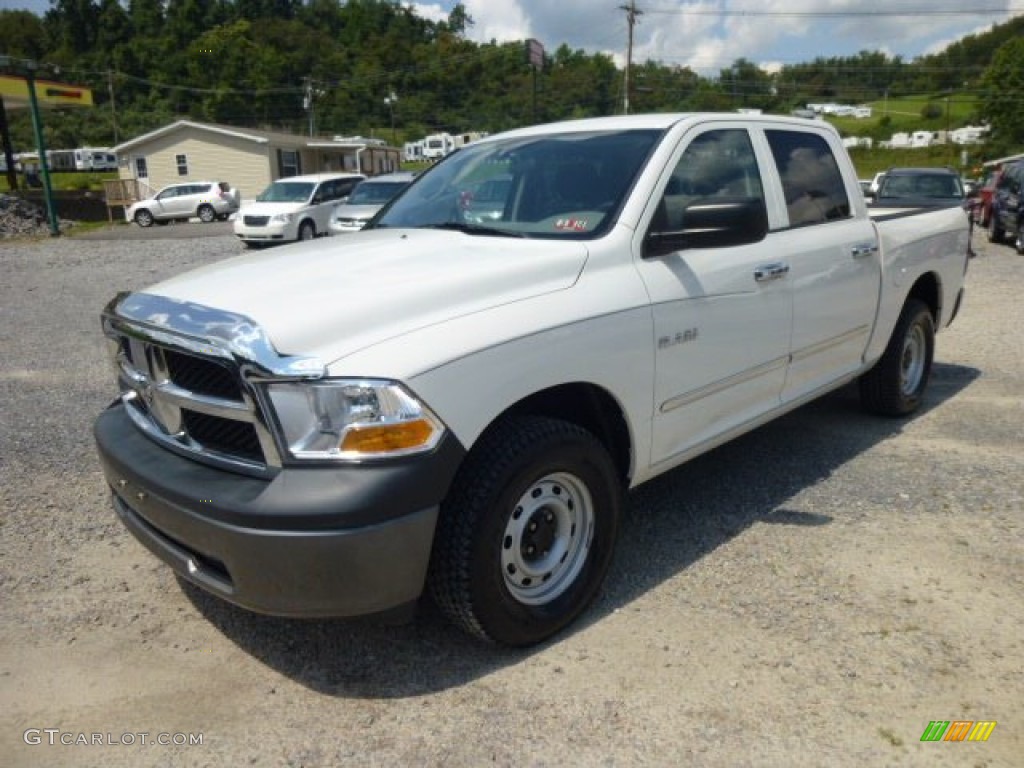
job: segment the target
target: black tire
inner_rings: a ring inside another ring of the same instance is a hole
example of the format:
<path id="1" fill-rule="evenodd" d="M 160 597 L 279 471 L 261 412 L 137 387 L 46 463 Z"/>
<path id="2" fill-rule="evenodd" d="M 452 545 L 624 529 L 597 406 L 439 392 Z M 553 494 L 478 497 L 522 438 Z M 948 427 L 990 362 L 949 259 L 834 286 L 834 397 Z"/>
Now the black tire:
<path id="1" fill-rule="evenodd" d="M 618 532 L 622 503 L 622 487 L 614 465 L 603 445 L 589 432 L 572 423 L 544 417 L 528 416 L 504 420 L 485 433 L 466 459 L 441 510 L 430 569 L 429 588 L 436 603 L 453 623 L 479 639 L 509 646 L 527 646 L 546 640 L 574 620 L 594 598 L 609 568 Z"/>
<path id="2" fill-rule="evenodd" d="M 1017 222 L 1017 229 L 1014 241 L 1014 245 L 1015 249 L 1018 254 L 1024 255 L 1024 219 L 1022 219 Z"/>
<path id="3" fill-rule="evenodd" d="M 988 240 L 992 243 L 1000 243 L 1004 238 L 1005 232 L 1002 226 L 1000 225 L 997 213 L 993 210 L 990 214 L 990 217 L 988 225 Z"/>
<path id="4" fill-rule="evenodd" d="M 930 374 L 934 352 L 934 321 L 928 306 L 918 299 L 910 298 L 904 306 L 884 354 L 870 371 L 861 376 L 859 383 L 862 403 L 869 411 L 886 416 L 906 416 L 920 407 Z"/>
<path id="5" fill-rule="evenodd" d="M 201 205 L 197 211 L 197 215 L 201 222 L 206 223 L 211 223 L 215 221 L 217 217 L 216 213 L 213 207 L 209 205 Z"/>
<path id="6" fill-rule="evenodd" d="M 298 240 L 302 241 L 315 239 L 316 235 L 316 231 L 314 223 L 312 221 L 306 220 L 301 223 L 298 232 Z"/>
<path id="7" fill-rule="evenodd" d="M 134 216 L 135 222 L 141 227 L 145 228 L 153 226 L 154 218 L 151 212 L 146 209 L 139 209 Z"/>

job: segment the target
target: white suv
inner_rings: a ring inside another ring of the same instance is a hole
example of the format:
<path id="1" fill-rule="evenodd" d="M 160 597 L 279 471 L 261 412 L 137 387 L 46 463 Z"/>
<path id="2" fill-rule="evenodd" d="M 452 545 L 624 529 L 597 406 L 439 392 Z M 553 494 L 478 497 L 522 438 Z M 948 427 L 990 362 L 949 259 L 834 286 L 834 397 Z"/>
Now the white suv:
<path id="1" fill-rule="evenodd" d="M 221 181 L 197 181 L 170 185 L 163 188 L 154 196 L 134 203 L 125 210 L 127 222 L 135 222 L 142 227 L 151 227 L 154 223 L 165 224 L 174 220 L 186 220 L 195 216 L 205 223 L 225 218 L 239 209 L 240 193 L 228 183 Z"/>
<path id="2" fill-rule="evenodd" d="M 346 173 L 333 173 L 288 177 L 275 181 L 260 194 L 253 203 L 246 205 L 239 213 L 234 222 L 234 232 L 238 238 L 248 245 L 311 239 L 328 233 L 328 220 L 336 205 L 346 199 L 356 184 L 366 178 L 362 174 Z"/>

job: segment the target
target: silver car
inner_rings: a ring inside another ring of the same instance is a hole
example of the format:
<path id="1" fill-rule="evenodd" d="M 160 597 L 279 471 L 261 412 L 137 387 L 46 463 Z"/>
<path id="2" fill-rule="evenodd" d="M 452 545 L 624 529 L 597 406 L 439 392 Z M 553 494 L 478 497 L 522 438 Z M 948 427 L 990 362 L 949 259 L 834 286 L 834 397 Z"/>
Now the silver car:
<path id="1" fill-rule="evenodd" d="M 345 202 L 336 207 L 329 221 L 329 230 L 331 234 L 345 234 L 359 231 L 383 206 L 389 202 L 410 184 L 416 175 L 410 172 L 396 172 L 366 179 L 358 184 Z"/>
<path id="2" fill-rule="evenodd" d="M 137 202 L 128 207 L 125 212 L 126 220 L 144 227 L 197 217 L 204 223 L 226 218 L 239 209 L 240 193 L 227 182 L 219 181 L 197 181 L 170 185 L 163 188 L 152 197 Z"/>

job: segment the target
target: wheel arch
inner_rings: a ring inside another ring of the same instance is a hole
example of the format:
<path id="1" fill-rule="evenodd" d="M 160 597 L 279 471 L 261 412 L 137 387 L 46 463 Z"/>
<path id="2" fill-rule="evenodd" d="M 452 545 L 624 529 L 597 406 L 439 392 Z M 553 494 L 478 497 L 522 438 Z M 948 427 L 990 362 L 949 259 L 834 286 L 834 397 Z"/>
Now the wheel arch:
<path id="1" fill-rule="evenodd" d="M 634 453 L 632 436 L 623 407 L 609 391 L 595 384 L 587 382 L 572 382 L 549 387 L 526 396 L 497 415 L 481 433 L 482 434 L 506 418 L 529 415 L 545 416 L 573 423 L 593 434 L 608 452 L 617 470 L 621 482 L 627 486 L 633 473 Z"/>
<path id="2" fill-rule="evenodd" d="M 940 327 L 943 307 L 941 277 L 933 272 L 929 272 L 922 275 L 915 281 L 903 303 L 913 298 L 920 300 L 929 308 L 936 328 Z"/>

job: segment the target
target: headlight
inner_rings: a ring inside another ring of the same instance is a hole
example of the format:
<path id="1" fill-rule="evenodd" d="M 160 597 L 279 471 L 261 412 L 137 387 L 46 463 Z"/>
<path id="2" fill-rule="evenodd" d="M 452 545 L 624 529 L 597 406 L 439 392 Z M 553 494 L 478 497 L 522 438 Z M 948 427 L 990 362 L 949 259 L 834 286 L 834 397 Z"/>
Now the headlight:
<path id="1" fill-rule="evenodd" d="M 289 213 L 282 213 L 271 216 L 271 221 L 285 223 L 291 222 L 293 218 L 293 214 Z"/>
<path id="2" fill-rule="evenodd" d="M 272 383 L 267 385 L 267 392 L 281 428 L 288 452 L 297 460 L 348 460 L 402 456 L 430 450 L 436 446 L 444 431 L 441 421 L 398 383 L 379 380 L 335 380 L 310 382 Z"/>

